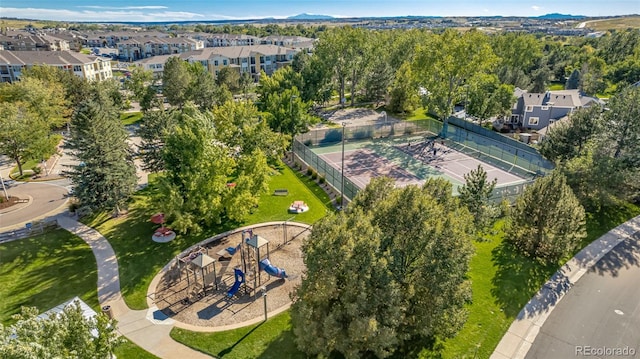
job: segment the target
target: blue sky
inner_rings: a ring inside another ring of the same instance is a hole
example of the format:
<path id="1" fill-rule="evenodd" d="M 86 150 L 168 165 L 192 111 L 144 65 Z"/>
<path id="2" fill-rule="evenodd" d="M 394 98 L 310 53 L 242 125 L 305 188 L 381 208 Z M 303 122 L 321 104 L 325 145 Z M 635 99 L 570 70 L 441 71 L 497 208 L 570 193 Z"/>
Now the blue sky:
<path id="1" fill-rule="evenodd" d="M 395 16 L 413 15 L 418 16 L 490 16 L 494 15 L 511 16 L 536 16 L 554 12 L 592 16 L 602 16 L 632 14 L 640 14 L 640 0 L 496 0 L 492 1 L 480 0 L 457 0 L 453 1 L 433 0 L 279 0 L 244 0 L 240 1 L 216 0 L 181 1 L 155 0 L 142 0 L 138 1 L 124 0 L 94 1 L 78 0 L 0 0 L 0 16 L 52 20 L 81 21 L 167 21 L 241 19 L 272 17 L 281 18 L 302 13 L 331 15 L 336 17 Z"/>

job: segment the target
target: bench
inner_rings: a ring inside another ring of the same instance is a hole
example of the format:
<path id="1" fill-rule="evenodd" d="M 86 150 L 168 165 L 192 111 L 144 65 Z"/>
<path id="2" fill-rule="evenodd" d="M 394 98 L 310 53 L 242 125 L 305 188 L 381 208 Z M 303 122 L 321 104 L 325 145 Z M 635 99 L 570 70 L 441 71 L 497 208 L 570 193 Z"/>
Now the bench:
<path id="1" fill-rule="evenodd" d="M 288 189 L 277 189 L 274 191 L 274 195 L 277 196 L 287 196 L 289 194 Z"/>

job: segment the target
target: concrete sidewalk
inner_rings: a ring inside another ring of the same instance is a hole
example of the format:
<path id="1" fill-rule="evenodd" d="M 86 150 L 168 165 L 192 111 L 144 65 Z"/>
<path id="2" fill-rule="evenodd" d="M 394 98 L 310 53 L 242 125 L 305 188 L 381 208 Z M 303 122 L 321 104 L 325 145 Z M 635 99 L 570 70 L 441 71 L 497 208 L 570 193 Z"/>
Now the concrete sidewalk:
<path id="1" fill-rule="evenodd" d="M 200 352 L 194 350 L 173 340 L 169 334 L 174 325 L 172 321 L 161 321 L 153 319 L 154 313 L 153 309 L 136 311 L 129 309 L 122 298 L 120 290 L 118 263 L 115 253 L 106 238 L 94 229 L 83 224 L 71 217 L 66 212 L 57 216 L 58 223 L 61 227 L 83 239 L 91 248 L 96 258 L 98 270 L 98 298 L 101 306 L 110 305 L 115 319 L 118 320 L 118 331 L 134 343 L 151 353 L 161 358 L 172 359 L 182 359 L 189 358 L 202 359 L 211 357 Z"/>
<path id="2" fill-rule="evenodd" d="M 520 312 L 492 354 L 491 359 L 521 359 L 525 358 L 545 321 L 562 298 L 581 277 L 605 255 L 624 240 L 633 238 L 634 233 L 640 232 L 640 215 L 613 229 L 596 240 L 586 247 L 557 271 L 551 278 L 525 306 Z"/>

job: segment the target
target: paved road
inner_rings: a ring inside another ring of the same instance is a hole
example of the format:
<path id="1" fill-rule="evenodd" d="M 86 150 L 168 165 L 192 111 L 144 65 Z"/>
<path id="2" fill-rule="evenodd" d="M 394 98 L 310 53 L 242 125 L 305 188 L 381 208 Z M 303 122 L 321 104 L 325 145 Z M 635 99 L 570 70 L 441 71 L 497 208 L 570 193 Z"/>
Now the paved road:
<path id="1" fill-rule="evenodd" d="M 67 188 L 61 186 L 45 183 L 30 182 L 32 183 L 12 182 L 7 191 L 10 196 L 15 196 L 24 199 L 30 199 L 28 205 L 18 205 L 19 209 L 11 209 L 6 213 L 0 214 L 0 231 L 21 227 L 27 222 L 46 217 L 63 210 L 67 199 L 66 194 L 68 193 Z"/>
<path id="2" fill-rule="evenodd" d="M 526 357 L 529 359 L 536 358 L 555 359 L 589 357 L 586 353 L 591 350 L 585 347 L 597 348 L 615 348 L 633 350 L 635 355 L 618 355 L 596 352 L 590 357 L 603 358 L 640 358 L 640 231 L 635 233 L 634 238 L 628 239 L 622 242 L 606 255 L 587 273 L 580 279 L 557 306 L 541 328 Z"/>

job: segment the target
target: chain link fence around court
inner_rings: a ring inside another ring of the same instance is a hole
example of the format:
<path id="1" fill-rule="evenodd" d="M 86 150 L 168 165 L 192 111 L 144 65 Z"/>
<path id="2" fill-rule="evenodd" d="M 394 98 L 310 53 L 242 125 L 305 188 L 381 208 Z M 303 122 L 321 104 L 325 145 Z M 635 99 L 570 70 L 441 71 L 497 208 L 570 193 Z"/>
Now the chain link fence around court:
<path id="1" fill-rule="evenodd" d="M 546 160 L 534 149 L 524 144 L 465 121 L 455 118 L 451 118 L 447 127 L 446 144 L 453 149 L 501 169 L 529 180 L 523 183 L 500 187 L 495 189 L 491 198 L 492 202 L 498 202 L 503 199 L 513 202 L 533 180 L 537 176 L 545 174 L 553 168 L 553 164 Z M 423 136 L 428 137 L 434 137 L 438 134 L 442 135 L 443 129 L 442 122 L 431 119 L 423 120 L 373 124 L 368 125 L 318 129 L 297 136 L 293 143 L 293 152 L 301 161 L 317 170 L 336 190 L 341 191 L 342 185 L 341 171 L 336 169 L 327 163 L 311 150 L 312 147 L 319 147 L 333 145 L 342 142 L 343 136 L 345 141 L 368 140 L 378 138 Z M 344 196 L 351 200 L 357 193 L 359 188 L 345 176 L 344 183 Z"/>
<path id="2" fill-rule="evenodd" d="M 308 147 L 297 139 L 295 139 L 293 143 L 293 151 L 299 161 L 303 161 L 306 165 L 311 167 L 317 171 L 319 175 L 324 177 L 327 182 L 339 192 L 342 190 L 342 175 L 341 170 L 336 169 L 322 159 Z M 344 195 L 347 199 L 352 200 L 359 190 L 360 188 L 345 176 L 344 181 Z"/>
<path id="3" fill-rule="evenodd" d="M 457 146 L 451 145 L 457 150 L 473 157 L 479 158 L 497 167 L 526 178 L 535 175 L 544 175 L 554 168 L 554 164 L 547 160 L 535 149 L 525 144 L 510 138 L 506 137 L 475 124 L 456 118 L 450 118 L 447 130 L 446 138 L 458 144 Z"/>

